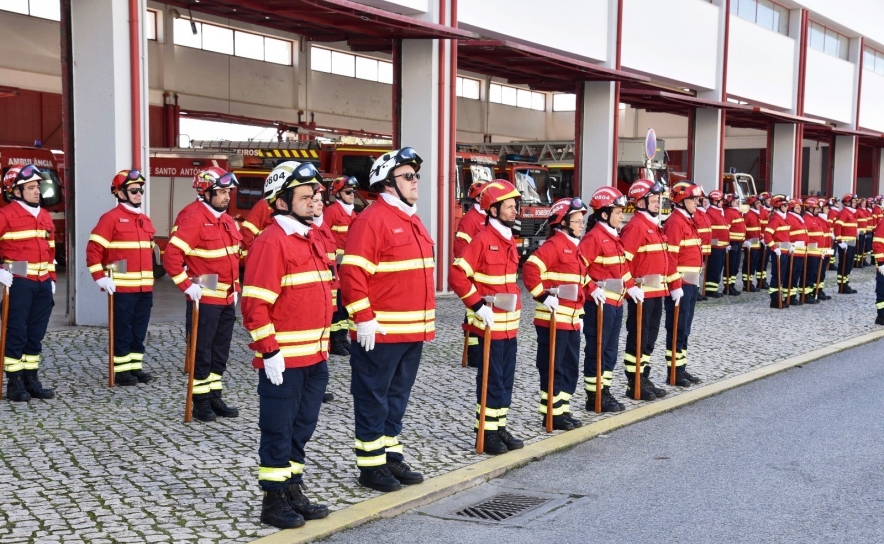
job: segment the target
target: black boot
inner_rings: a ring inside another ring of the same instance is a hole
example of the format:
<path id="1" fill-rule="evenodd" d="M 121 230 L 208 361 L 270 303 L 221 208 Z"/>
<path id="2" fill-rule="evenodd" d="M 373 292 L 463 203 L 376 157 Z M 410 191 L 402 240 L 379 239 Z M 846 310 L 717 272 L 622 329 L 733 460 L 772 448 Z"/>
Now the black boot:
<path id="1" fill-rule="evenodd" d="M 875 324 L 878 325 L 884 325 L 884 315 L 879 315 L 876 317 Z"/>
<path id="2" fill-rule="evenodd" d="M 857 291 L 849 286 L 849 284 L 845 284 L 843 290 L 843 294 L 853 294 L 857 293 Z"/>
<path id="3" fill-rule="evenodd" d="M 333 401 L 334 400 L 334 396 L 331 392 L 326 392 L 325 394 L 324 392 L 322 399 L 322 403 L 328 403 Z"/>
<path id="4" fill-rule="evenodd" d="M 640 376 L 640 400 L 647 401 L 652 401 L 657 399 L 656 395 L 653 389 L 646 387 L 644 382 L 645 380 L 644 376 Z M 634 399 L 635 393 L 634 387 L 635 377 L 634 373 L 626 373 L 627 380 L 626 397 L 630 399 Z"/>
<path id="5" fill-rule="evenodd" d="M 520 449 L 524 447 L 524 442 L 520 439 L 511 434 L 505 427 L 499 427 L 498 431 L 498 435 L 509 451 Z"/>
<path id="6" fill-rule="evenodd" d="M 579 419 L 575 418 L 570 411 L 563 414 L 563 415 L 571 424 L 575 429 L 583 426 L 583 422 Z"/>
<path id="7" fill-rule="evenodd" d="M 130 371 L 131 375 L 135 377 L 139 383 L 145 384 L 150 382 L 153 380 L 153 376 L 149 373 L 145 372 L 139 368 L 138 370 L 134 370 Z"/>
<path id="8" fill-rule="evenodd" d="M 799 298 L 796 296 L 791 296 L 793 297 L 789 297 L 789 306 L 798 306 L 802 305 Z"/>
<path id="9" fill-rule="evenodd" d="M 193 408 L 192 413 L 193 417 L 201 421 L 208 422 L 216 421 L 216 415 L 211 406 L 208 398 L 193 399 Z"/>
<path id="10" fill-rule="evenodd" d="M 652 391 L 653 391 L 656 397 L 659 398 L 665 397 L 667 393 L 666 389 L 659 387 L 654 384 L 650 378 L 650 374 L 651 366 L 644 366 L 642 374 L 642 388 L 647 388 Z"/>
<path id="11" fill-rule="evenodd" d="M 759 287 L 759 289 L 768 289 L 771 287 L 770 286 L 766 279 L 763 279 L 760 284 Z"/>
<path id="12" fill-rule="evenodd" d="M 44 389 L 37 377 L 37 370 L 25 370 L 23 375 L 25 389 L 32 399 L 51 399 L 55 397 L 55 392 L 51 389 Z"/>
<path id="13" fill-rule="evenodd" d="M 497 455 L 505 453 L 509 451 L 506 445 L 502 440 L 496 430 L 492 431 L 484 431 L 484 453 L 492 455 Z"/>
<path id="14" fill-rule="evenodd" d="M 7 383 L 6 398 L 12 402 L 27 402 L 31 400 L 31 396 L 26 389 L 23 381 L 22 372 L 6 372 Z"/>
<path id="15" fill-rule="evenodd" d="M 780 303 L 779 297 L 777 293 L 775 293 L 770 295 L 770 305 L 769 307 L 773 309 L 778 309 L 781 307 L 781 301 Z M 784 308 L 785 306 L 786 305 L 782 305 Z"/>
<path id="16" fill-rule="evenodd" d="M 602 413 L 613 412 L 618 412 L 623 410 L 624 406 L 618 402 L 616 400 L 610 393 L 608 388 L 603 388 L 601 403 Z M 595 407 L 596 393 L 592 392 L 587 392 L 587 396 L 586 407 L 587 411 L 594 411 Z"/>
<path id="17" fill-rule="evenodd" d="M 682 367 L 677 367 L 677 371 L 676 375 L 678 379 L 679 372 L 685 380 L 686 378 L 690 382 L 694 384 L 699 383 L 702 381 L 699 377 L 694 376 L 688 372 L 685 366 L 680 366 Z"/>
<path id="18" fill-rule="evenodd" d="M 687 379 L 684 375 L 681 369 L 684 367 L 676 367 L 675 380 L 673 384 L 679 387 L 688 387 L 692 385 L 692 382 Z M 672 381 L 668 378 L 671 378 L 671 370 L 667 374 L 667 384 L 672 384 Z"/>
<path id="19" fill-rule="evenodd" d="M 565 415 L 554 415 L 552 419 L 552 426 L 553 430 L 569 431 L 574 429 L 574 426 L 571 422 L 569 418 L 565 417 Z M 545 414 L 540 424 L 545 427 L 546 423 L 546 417 Z"/>
<path id="20" fill-rule="evenodd" d="M 332 334 L 330 345 L 330 349 L 329 353 L 333 355 L 344 356 L 349 356 L 350 354 L 348 347 L 343 343 L 342 338 L 342 333 L 347 334 L 343 331 L 337 331 Z"/>
<path id="21" fill-rule="evenodd" d="M 812 296 L 812 294 L 806 294 L 805 296 L 804 303 L 813 305 L 814 304 L 818 304 L 820 301 Z"/>
<path id="22" fill-rule="evenodd" d="M 138 383 L 138 379 L 134 376 L 128 371 L 123 371 L 121 372 L 115 372 L 115 377 L 114 379 L 115 385 L 122 386 L 133 386 Z"/>
<path id="23" fill-rule="evenodd" d="M 818 298 L 821 300 L 830 300 L 831 296 L 825 293 L 824 289 L 820 289 L 818 293 Z"/>
<path id="24" fill-rule="evenodd" d="M 286 529 L 300 527 L 306 524 L 303 517 L 294 510 L 292 506 L 288 501 L 286 495 L 286 490 L 274 490 L 265 492 L 262 504 L 261 521 L 266 524 L 281 529 Z"/>
<path id="25" fill-rule="evenodd" d="M 387 467 L 394 478 L 404 485 L 413 485 L 422 483 L 424 480 L 422 473 L 412 470 L 410 466 L 401 460 L 395 460 L 388 458 L 387 461 Z"/>
<path id="26" fill-rule="evenodd" d="M 715 299 L 719 299 L 723 297 L 723 293 L 717 291 L 717 290 L 711 292 L 707 291 L 707 297 L 710 298 Z"/>
<path id="27" fill-rule="evenodd" d="M 727 290 L 727 294 L 730 296 L 739 296 L 741 293 L 736 289 L 734 285 L 730 285 L 728 289 Z"/>
<path id="28" fill-rule="evenodd" d="M 223 399 L 219 397 L 214 397 L 210 399 L 209 403 L 212 410 L 216 416 L 231 418 L 236 418 L 239 414 L 238 408 L 226 405 Z"/>
<path id="29" fill-rule="evenodd" d="M 311 503 L 308 498 L 304 495 L 303 491 L 305 487 L 303 483 L 291 481 L 285 491 L 286 498 L 294 511 L 298 514 L 305 520 L 312 520 L 326 518 L 329 514 L 329 508 L 325 505 Z"/>
<path id="30" fill-rule="evenodd" d="M 378 491 L 387 492 L 395 491 L 401 489 L 402 485 L 392 474 L 386 464 L 375 467 L 371 467 L 361 468 L 358 482 L 365 487 Z"/>

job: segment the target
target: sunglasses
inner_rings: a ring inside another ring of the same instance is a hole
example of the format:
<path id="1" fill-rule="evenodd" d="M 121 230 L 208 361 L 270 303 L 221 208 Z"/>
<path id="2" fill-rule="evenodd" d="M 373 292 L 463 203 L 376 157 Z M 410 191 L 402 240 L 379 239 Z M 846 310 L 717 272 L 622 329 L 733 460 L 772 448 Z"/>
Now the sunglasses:
<path id="1" fill-rule="evenodd" d="M 421 179 L 419 173 L 413 173 L 409 172 L 409 173 L 397 175 L 393 177 L 403 177 L 408 181 L 412 181 Z"/>
<path id="2" fill-rule="evenodd" d="M 145 192 L 144 188 L 130 188 L 126 191 L 130 194 L 142 194 Z"/>
<path id="3" fill-rule="evenodd" d="M 353 195 L 355 192 L 355 190 L 349 189 L 341 191 L 342 194 L 349 195 Z"/>

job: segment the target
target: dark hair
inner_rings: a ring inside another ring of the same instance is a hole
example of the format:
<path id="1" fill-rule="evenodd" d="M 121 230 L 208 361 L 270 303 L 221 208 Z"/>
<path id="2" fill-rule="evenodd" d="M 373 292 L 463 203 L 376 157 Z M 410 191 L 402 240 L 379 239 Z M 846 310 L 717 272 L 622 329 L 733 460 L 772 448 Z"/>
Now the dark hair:
<path id="1" fill-rule="evenodd" d="M 610 219 L 613 211 L 613 207 L 608 207 L 604 207 L 598 210 L 594 210 L 592 215 L 588 218 L 586 227 L 585 232 L 587 232 L 594 227 L 596 223 L 605 221 L 603 217 L 602 218 L 602 213 L 608 213 L 608 219 Z"/>

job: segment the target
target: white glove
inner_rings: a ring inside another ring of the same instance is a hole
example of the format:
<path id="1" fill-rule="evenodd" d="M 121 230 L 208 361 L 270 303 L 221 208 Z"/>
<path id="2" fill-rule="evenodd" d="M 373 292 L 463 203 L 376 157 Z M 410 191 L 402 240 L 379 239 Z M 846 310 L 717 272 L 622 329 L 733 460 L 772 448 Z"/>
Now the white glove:
<path id="1" fill-rule="evenodd" d="M 884 265 L 880 265 L 878 268 L 878 273 L 884 275 Z"/>
<path id="2" fill-rule="evenodd" d="M 833 231 L 832 233 L 831 231 L 830 235 L 833 241 L 836 237 Z"/>
<path id="3" fill-rule="evenodd" d="M 637 303 L 643 302 L 644 298 L 644 294 L 642 289 L 637 286 L 631 286 L 627 291 L 628 295 Z"/>
<path id="4" fill-rule="evenodd" d="M 591 296 L 597 305 L 603 305 L 607 298 L 603 289 L 598 286 L 591 294 Z"/>
<path id="5" fill-rule="evenodd" d="M 277 386 L 283 384 L 283 372 L 285 368 L 285 363 L 284 358 L 280 351 L 278 352 L 270 358 L 264 358 L 264 370 L 267 377 L 271 383 Z"/>
<path id="6" fill-rule="evenodd" d="M 841 250 L 846 250 L 848 246 L 847 246 L 846 242 L 843 242 L 843 241 L 838 244 Z"/>
<path id="7" fill-rule="evenodd" d="M 681 297 L 683 297 L 684 293 L 682 288 L 678 288 L 670 291 L 670 296 L 674 302 L 675 306 L 679 306 Z"/>
<path id="8" fill-rule="evenodd" d="M 233 293 L 233 302 L 234 306 L 237 304 L 238 300 L 238 294 L 235 290 Z"/>
<path id="9" fill-rule="evenodd" d="M 5 269 L 0 269 L 0 283 L 8 288 L 12 286 L 13 280 L 13 275 Z"/>
<path id="10" fill-rule="evenodd" d="M 585 320 L 581 319 L 579 321 L 579 329 L 582 334 L 584 327 L 584 321 Z"/>
<path id="11" fill-rule="evenodd" d="M 752 244 L 750 241 L 747 240 L 743 242 L 743 247 L 747 248 L 751 248 Z"/>
<path id="12" fill-rule="evenodd" d="M 722 249 L 727 252 L 731 250 L 731 246 L 729 245 L 722 247 Z"/>
<path id="13" fill-rule="evenodd" d="M 795 244 L 791 244 L 789 247 L 788 252 L 789 254 L 793 254 L 795 251 L 796 246 Z"/>
<path id="14" fill-rule="evenodd" d="M 114 294 L 116 289 L 116 285 L 111 278 L 105 276 L 97 280 L 96 279 L 96 284 L 110 295 Z"/>
<path id="15" fill-rule="evenodd" d="M 183 293 L 188 296 L 191 300 L 195 301 L 199 301 L 202 295 L 200 286 L 196 283 L 192 283 Z"/>
<path id="16" fill-rule="evenodd" d="M 780 257 L 782 252 L 780 248 L 778 247 L 774 249 L 774 253 L 775 253 L 777 257 Z"/>
<path id="17" fill-rule="evenodd" d="M 486 328 L 490 328 L 493 327 L 495 319 L 493 310 L 489 305 L 485 305 L 479 309 L 476 314 L 483 322 Z"/>
<path id="18" fill-rule="evenodd" d="M 53 281 L 51 283 L 51 289 L 53 296 L 56 292 L 56 283 L 57 282 Z"/>
<path id="19" fill-rule="evenodd" d="M 375 345 L 375 335 L 378 333 L 385 335 L 385 331 L 381 328 L 377 320 L 373 319 L 372 320 L 363 322 L 357 323 L 357 340 L 362 348 L 366 351 L 370 351 L 374 349 Z"/>
<path id="20" fill-rule="evenodd" d="M 559 300 L 557 296 L 550 295 L 541 303 L 551 312 L 556 311 L 559 305 Z"/>

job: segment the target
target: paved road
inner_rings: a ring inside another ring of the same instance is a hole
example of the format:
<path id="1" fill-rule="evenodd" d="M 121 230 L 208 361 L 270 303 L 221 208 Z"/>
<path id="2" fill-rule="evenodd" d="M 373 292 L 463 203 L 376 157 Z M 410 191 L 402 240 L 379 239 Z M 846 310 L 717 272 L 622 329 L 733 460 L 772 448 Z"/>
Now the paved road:
<path id="1" fill-rule="evenodd" d="M 332 537 L 329 542 L 375 542 L 392 538 L 405 542 L 515 543 L 557 542 L 881 542 L 884 538 L 884 518 L 880 515 L 884 499 L 884 447 L 881 442 L 884 431 L 884 377 L 881 372 L 884 339 L 785 372 L 593 440 L 565 453 L 554 455 L 491 482 L 394 519 L 379 521 Z M 542 507 L 509 524 L 444 519 L 463 507 L 499 492 L 552 493 L 566 504 L 545 514 Z"/>

